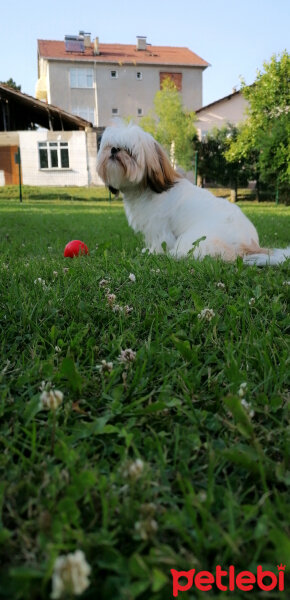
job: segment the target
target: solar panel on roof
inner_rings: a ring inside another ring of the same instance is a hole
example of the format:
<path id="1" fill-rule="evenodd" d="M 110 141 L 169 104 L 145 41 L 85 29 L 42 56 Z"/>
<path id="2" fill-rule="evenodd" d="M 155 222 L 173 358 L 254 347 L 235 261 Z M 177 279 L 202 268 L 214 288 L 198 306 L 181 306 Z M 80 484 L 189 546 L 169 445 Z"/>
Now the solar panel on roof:
<path id="1" fill-rule="evenodd" d="M 68 52 L 84 52 L 85 50 L 84 41 L 84 37 L 80 36 L 66 35 L 65 38 L 65 50 Z"/>

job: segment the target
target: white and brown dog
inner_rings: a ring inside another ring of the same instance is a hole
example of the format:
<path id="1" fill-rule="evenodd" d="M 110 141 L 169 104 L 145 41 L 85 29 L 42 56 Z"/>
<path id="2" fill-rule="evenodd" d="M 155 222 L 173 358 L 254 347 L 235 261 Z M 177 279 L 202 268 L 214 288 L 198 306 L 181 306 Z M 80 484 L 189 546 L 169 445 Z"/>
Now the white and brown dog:
<path id="1" fill-rule="evenodd" d="M 122 192 L 127 219 L 135 232 L 142 232 L 150 252 L 163 253 L 165 245 L 168 252 L 176 258 L 186 256 L 189 252 L 196 258 L 201 259 L 207 255 L 221 258 L 227 261 L 232 261 L 238 256 L 244 257 L 244 262 L 251 264 L 264 265 L 268 264 L 275 265 L 285 261 L 290 255 L 290 248 L 269 250 L 260 247 L 258 234 L 254 226 L 238 207 L 225 199 L 216 197 L 208 191 L 193 185 L 189 180 L 182 178 L 172 167 L 163 149 L 152 136 L 134 124 L 127 125 L 119 123 L 106 129 L 102 137 L 97 168 L 100 177 L 113 193 Z"/>

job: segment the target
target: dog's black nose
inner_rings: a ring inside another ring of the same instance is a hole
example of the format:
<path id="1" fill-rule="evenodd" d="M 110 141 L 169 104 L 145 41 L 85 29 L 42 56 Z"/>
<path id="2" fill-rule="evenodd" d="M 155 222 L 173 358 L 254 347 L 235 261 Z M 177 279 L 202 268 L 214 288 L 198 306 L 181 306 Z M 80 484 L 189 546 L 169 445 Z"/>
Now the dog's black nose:
<path id="1" fill-rule="evenodd" d="M 113 155 L 117 154 L 120 150 L 119 148 L 113 147 L 111 149 L 111 154 Z"/>

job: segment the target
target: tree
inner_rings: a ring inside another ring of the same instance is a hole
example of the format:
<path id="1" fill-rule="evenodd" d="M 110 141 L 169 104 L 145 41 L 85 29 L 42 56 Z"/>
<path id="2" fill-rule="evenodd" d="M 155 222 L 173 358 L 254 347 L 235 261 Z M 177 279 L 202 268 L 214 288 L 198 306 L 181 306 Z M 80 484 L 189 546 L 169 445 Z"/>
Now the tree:
<path id="1" fill-rule="evenodd" d="M 3 84 L 10 86 L 10 87 L 15 89 L 16 90 L 21 91 L 21 85 L 18 86 L 15 81 L 11 78 L 8 78 L 10 79 L 5 82 L 0 82 Z"/>
<path id="2" fill-rule="evenodd" d="M 242 93 L 249 103 L 248 114 L 247 118 L 240 128 L 237 137 L 232 141 L 226 154 L 226 158 L 230 161 L 235 161 L 242 158 L 246 158 L 256 166 L 256 177 L 265 182 L 274 183 L 277 188 L 284 183 L 290 183 L 290 170 L 289 166 L 290 146 L 290 108 L 289 104 L 290 56 L 285 50 L 280 56 L 273 55 L 269 63 L 264 62 L 264 72 L 258 71 L 255 83 L 251 86 L 242 85 Z"/>
<path id="3" fill-rule="evenodd" d="M 226 186 L 230 186 L 234 193 L 234 201 L 237 201 L 237 193 L 238 185 L 246 185 L 250 176 L 250 168 L 245 158 L 238 158 L 230 162 L 226 159 L 225 154 L 233 140 L 237 138 L 238 132 L 237 128 L 229 124 L 221 129 L 215 128 L 209 132 L 205 138 L 195 144 L 198 152 L 198 171 L 200 176 L 208 181 L 218 183 Z"/>
<path id="4" fill-rule="evenodd" d="M 163 81 L 161 90 L 156 93 L 154 100 L 155 113 L 151 112 L 140 120 L 140 126 L 145 130 L 152 134 L 159 143 L 166 148 L 168 154 L 172 153 L 173 146 L 176 162 L 186 170 L 190 170 L 193 166 L 194 146 L 194 140 L 196 137 L 196 130 L 194 125 L 195 113 L 185 110 L 182 104 L 182 98 L 173 81 L 169 77 Z"/>

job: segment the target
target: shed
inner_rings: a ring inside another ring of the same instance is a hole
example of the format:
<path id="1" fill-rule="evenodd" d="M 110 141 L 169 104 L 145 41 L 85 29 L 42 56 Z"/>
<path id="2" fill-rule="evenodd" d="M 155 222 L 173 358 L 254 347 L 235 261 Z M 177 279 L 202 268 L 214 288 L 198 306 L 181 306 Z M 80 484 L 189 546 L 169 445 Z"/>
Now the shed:
<path id="1" fill-rule="evenodd" d="M 19 180 L 19 169 L 17 165 L 16 155 L 20 155 L 22 180 L 23 184 L 31 185 L 74 186 L 100 185 L 101 183 L 96 172 L 97 148 L 97 140 L 98 130 L 92 127 L 92 123 L 76 115 L 71 114 L 60 108 L 36 99 L 4 84 L 0 84 L 0 185 L 17 184 Z"/>

